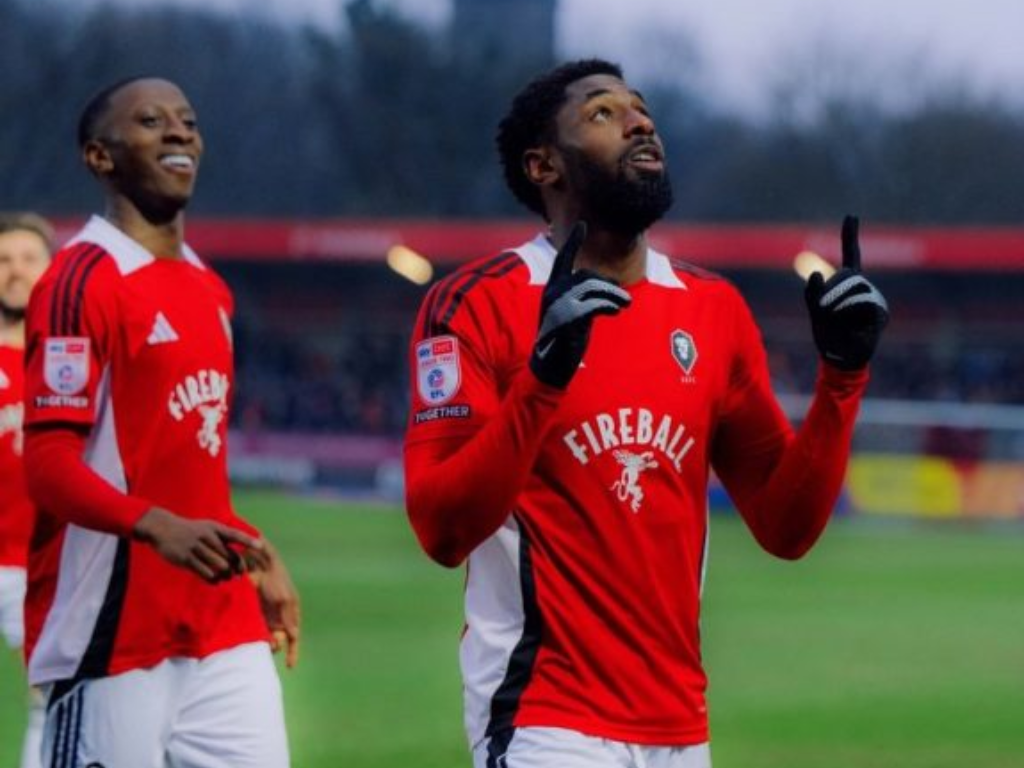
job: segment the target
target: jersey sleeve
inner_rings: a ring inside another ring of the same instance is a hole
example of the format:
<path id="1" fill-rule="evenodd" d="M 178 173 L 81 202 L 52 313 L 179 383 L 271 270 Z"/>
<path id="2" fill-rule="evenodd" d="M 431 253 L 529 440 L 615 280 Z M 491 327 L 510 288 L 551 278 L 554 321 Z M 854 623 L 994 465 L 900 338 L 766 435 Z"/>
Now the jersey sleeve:
<path id="1" fill-rule="evenodd" d="M 82 527 L 126 537 L 130 536 L 136 523 L 152 507 L 147 501 L 122 493 L 93 471 L 82 459 L 85 446 L 85 436 L 71 427 L 50 427 L 45 429 L 28 430 L 25 440 L 25 461 L 26 477 L 30 493 L 37 506 L 58 518 Z"/>
<path id="2" fill-rule="evenodd" d="M 411 343 L 409 360 L 411 392 L 411 406 L 406 442 L 411 443 L 469 435 L 479 430 L 497 410 L 499 401 L 496 377 L 497 338 L 500 334 L 486 303 L 478 293 L 461 297 L 456 312 L 449 317 L 444 303 L 456 300 L 449 293 L 448 281 L 441 281 L 429 292 L 419 312 Z M 450 281 L 458 280 L 457 273 Z"/>
<path id="3" fill-rule="evenodd" d="M 33 290 L 26 315 L 25 426 L 29 428 L 56 423 L 90 427 L 95 420 L 96 398 L 103 371 L 109 359 L 115 324 L 110 317 L 116 298 L 105 294 L 103 281 L 96 279 L 103 270 L 103 251 L 85 248 L 63 253 Z"/>
<path id="4" fill-rule="evenodd" d="M 867 371 L 845 372 L 821 363 L 811 407 L 799 430 L 795 434 L 772 393 L 767 362 L 760 334 L 745 303 L 737 294 L 734 315 L 735 353 L 728 387 L 722 403 L 712 449 L 712 464 L 754 536 L 765 549 L 781 557 L 796 558 L 807 552 L 824 530 L 840 492 L 847 465 L 854 424 L 861 396 L 869 379 Z"/>
<path id="5" fill-rule="evenodd" d="M 94 422 L 104 372 L 110 360 L 116 327 L 116 300 L 106 270 L 112 267 L 103 250 L 85 243 L 60 253 L 32 292 L 26 316 L 25 423 L 25 469 L 30 493 L 39 510 L 83 527 L 126 536 L 150 506 L 147 501 L 122 493 L 88 467 L 83 459 L 86 437 Z"/>
<path id="6" fill-rule="evenodd" d="M 475 547 L 498 529 L 512 510 L 536 458 L 548 423 L 561 400 L 562 392 L 540 383 L 524 365 L 504 383 L 509 367 L 502 331 L 501 306 L 484 286 L 459 296 L 456 310 L 450 312 L 462 277 L 458 274 L 435 285 L 422 305 L 410 347 L 411 410 L 405 444 L 406 504 L 411 523 L 425 551 L 438 562 L 451 566 L 461 563 Z"/>

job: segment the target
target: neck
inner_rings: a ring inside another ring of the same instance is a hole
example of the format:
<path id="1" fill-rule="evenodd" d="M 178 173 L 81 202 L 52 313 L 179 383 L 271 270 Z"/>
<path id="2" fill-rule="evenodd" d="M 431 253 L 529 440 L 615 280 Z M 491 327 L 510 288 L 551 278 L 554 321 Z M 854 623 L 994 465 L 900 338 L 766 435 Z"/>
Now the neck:
<path id="1" fill-rule="evenodd" d="M 646 273 L 647 238 L 645 232 L 629 235 L 604 230 L 588 221 L 588 232 L 587 237 L 575 261 L 576 268 L 589 269 L 622 285 L 629 285 L 642 279 Z M 557 248 L 564 243 L 575 221 L 557 221 L 552 224 L 552 239 Z"/>
<path id="2" fill-rule="evenodd" d="M 127 198 L 116 196 L 109 198 L 104 216 L 108 221 L 145 248 L 155 256 L 165 258 L 181 258 L 183 254 L 184 230 L 184 210 L 179 208 L 170 218 L 163 216 L 148 216 Z"/>

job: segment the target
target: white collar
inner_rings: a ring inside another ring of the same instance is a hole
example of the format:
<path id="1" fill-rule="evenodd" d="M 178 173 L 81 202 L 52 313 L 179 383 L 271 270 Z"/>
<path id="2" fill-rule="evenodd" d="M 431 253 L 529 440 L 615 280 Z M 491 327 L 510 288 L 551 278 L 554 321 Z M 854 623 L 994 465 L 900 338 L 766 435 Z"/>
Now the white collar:
<path id="1" fill-rule="evenodd" d="M 530 283 L 537 285 L 546 284 L 557 252 L 545 233 L 540 233 L 532 240 L 514 249 L 527 265 L 530 271 Z M 687 286 L 674 270 L 668 257 L 649 247 L 647 247 L 645 277 L 651 283 L 666 287 L 686 290 Z"/>
<path id="2" fill-rule="evenodd" d="M 113 258 L 122 274 L 126 275 L 154 262 L 157 258 L 144 247 L 99 215 L 92 215 L 82 230 L 67 244 L 69 245 L 85 242 L 93 243 L 100 246 Z M 206 268 L 198 256 L 187 243 L 182 245 L 183 256 L 187 262 L 200 269 Z"/>

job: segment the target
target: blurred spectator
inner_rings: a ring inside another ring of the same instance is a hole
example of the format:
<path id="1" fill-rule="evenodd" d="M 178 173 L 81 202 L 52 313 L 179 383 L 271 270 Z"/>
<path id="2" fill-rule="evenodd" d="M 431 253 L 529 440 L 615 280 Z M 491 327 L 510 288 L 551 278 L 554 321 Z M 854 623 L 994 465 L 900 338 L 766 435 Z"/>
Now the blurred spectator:
<path id="1" fill-rule="evenodd" d="M 286 267 L 251 265 L 227 273 L 240 300 L 235 332 L 239 382 L 234 426 L 242 430 L 400 437 L 407 413 L 407 330 L 422 290 L 399 283 L 386 271 L 347 265 Z M 919 290 L 917 275 L 906 275 L 907 287 L 900 295 L 898 276 L 888 278 L 896 284 L 892 332 L 877 354 L 868 395 L 872 398 L 941 403 L 1024 404 L 1024 343 L 1015 329 L 1015 312 L 1024 292 L 1024 278 L 1011 275 L 987 278 L 930 275 L 929 291 Z M 777 274 L 773 280 L 750 280 L 742 273 L 736 279 L 750 293 L 762 324 L 775 388 L 780 394 L 803 395 L 812 391 L 815 369 L 805 354 L 809 333 L 804 316 L 792 313 L 792 276 Z M 911 430 L 899 425 L 877 425 L 865 438 L 873 448 L 898 451 L 924 450 L 953 458 L 1023 454 L 1024 448 L 1008 454 L 1011 436 L 953 430 Z M 943 302 L 933 301 L 935 292 L 942 294 Z"/>

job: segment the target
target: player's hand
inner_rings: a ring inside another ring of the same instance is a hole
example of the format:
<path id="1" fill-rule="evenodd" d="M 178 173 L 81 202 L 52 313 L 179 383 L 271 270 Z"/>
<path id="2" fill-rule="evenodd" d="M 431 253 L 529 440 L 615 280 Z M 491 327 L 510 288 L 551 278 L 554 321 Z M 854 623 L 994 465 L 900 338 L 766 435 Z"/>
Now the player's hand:
<path id="1" fill-rule="evenodd" d="M 246 571 L 246 565 L 243 559 L 233 547 L 241 547 L 246 550 L 261 551 L 264 545 L 263 541 L 244 532 L 213 520 L 195 520 L 182 517 L 159 507 L 153 507 L 137 521 L 134 530 L 136 538 L 149 544 L 168 562 L 191 571 L 209 583 L 216 584 Z"/>
<path id="2" fill-rule="evenodd" d="M 842 267 L 826 281 L 820 272 L 812 273 L 805 287 L 805 299 L 810 313 L 814 340 L 824 361 L 842 370 L 850 371 L 862 369 L 869 363 L 889 318 L 888 305 L 883 295 L 861 273 L 861 261 L 858 237 L 859 220 L 852 216 L 845 216 L 842 229 Z"/>
<path id="3" fill-rule="evenodd" d="M 264 540 L 264 547 L 260 550 L 247 553 L 246 559 L 250 576 L 258 591 L 263 612 L 271 637 L 271 647 L 275 653 L 285 648 L 285 665 L 291 669 L 298 663 L 300 639 L 300 603 L 298 593 L 282 560 L 274 547 Z"/>
<path id="4" fill-rule="evenodd" d="M 586 237 L 586 224 L 577 221 L 565 243 L 555 257 L 549 279 L 542 295 L 539 328 L 530 361 L 530 368 L 541 382 L 560 389 L 566 388 L 577 370 L 587 347 L 592 323 L 595 316 L 616 314 L 631 302 L 629 294 L 615 283 L 589 270 L 573 271 L 574 260 Z"/>

